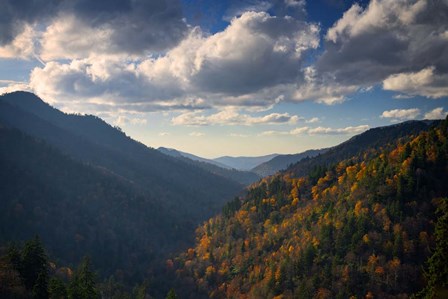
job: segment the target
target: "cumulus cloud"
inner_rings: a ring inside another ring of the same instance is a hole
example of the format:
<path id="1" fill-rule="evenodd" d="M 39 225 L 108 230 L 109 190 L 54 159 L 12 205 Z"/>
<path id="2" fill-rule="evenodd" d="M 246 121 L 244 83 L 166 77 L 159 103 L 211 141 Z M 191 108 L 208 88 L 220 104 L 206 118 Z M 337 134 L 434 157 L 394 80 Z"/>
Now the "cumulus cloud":
<path id="1" fill-rule="evenodd" d="M 388 90 L 397 91 L 412 96 L 419 95 L 431 98 L 439 98 L 448 96 L 448 74 L 436 74 L 434 67 L 428 67 L 417 72 L 403 73 L 392 75 L 383 81 L 383 89 Z"/>
<path id="2" fill-rule="evenodd" d="M 182 93 L 179 88 L 165 88 L 164 84 L 158 84 L 149 80 L 137 70 L 134 64 L 127 64 L 120 60 L 105 58 L 73 60 L 69 63 L 49 62 L 42 68 L 35 68 L 30 75 L 30 87 L 39 95 L 51 102 L 70 102 L 75 99 L 98 104 L 106 104 L 149 103 L 150 105 L 128 105 L 123 107 L 140 111 L 153 106 L 155 111 L 159 109 L 182 108 L 194 107 L 199 110 L 204 102 L 200 100 L 194 100 L 181 97 Z M 178 98 L 174 101 L 165 101 L 163 100 Z"/>
<path id="3" fill-rule="evenodd" d="M 176 66 L 178 62 L 188 62 L 181 71 L 190 73 L 187 79 L 196 88 L 206 92 L 231 95 L 240 95 L 255 92 L 261 89 L 287 83 L 294 83 L 300 79 L 300 66 L 303 59 L 303 53 L 307 50 L 318 47 L 319 42 L 318 33 L 319 29 L 316 25 L 304 23 L 289 17 L 275 17 L 263 12 L 246 12 L 241 17 L 233 19 L 230 25 L 223 31 L 206 38 L 194 36 L 199 42 L 186 44 L 197 48 L 194 52 L 183 49 L 188 55 L 175 56 L 176 51 L 166 57 L 167 61 L 161 60 L 157 63 L 166 63 L 170 66 Z"/>
<path id="4" fill-rule="evenodd" d="M 287 113 L 273 113 L 257 117 L 246 114 L 240 114 L 238 110 L 232 107 L 231 107 L 210 115 L 205 115 L 200 112 L 189 112 L 181 114 L 171 119 L 173 125 L 205 126 L 212 125 L 244 125 L 246 126 L 262 124 L 293 124 L 298 122 L 299 117 L 295 115 L 291 115 Z"/>
<path id="5" fill-rule="evenodd" d="M 424 119 L 445 119 L 448 113 L 446 110 L 445 112 L 443 107 L 438 107 L 426 113 L 425 112 Z"/>
<path id="6" fill-rule="evenodd" d="M 314 100 L 316 102 L 328 105 L 332 105 L 344 102 L 347 94 L 354 92 L 359 88 L 355 85 L 345 85 L 335 82 L 334 77 L 323 74 L 318 74 L 314 66 L 311 66 L 304 69 L 304 83 L 297 88 L 292 97 L 296 101 Z"/>
<path id="7" fill-rule="evenodd" d="M 318 117 L 315 117 L 311 118 L 305 121 L 307 123 L 315 123 L 319 122 L 319 118 Z"/>
<path id="8" fill-rule="evenodd" d="M 71 21 L 57 31 L 53 24 L 48 28 L 51 34 L 47 34 L 45 44 L 53 45 L 63 41 L 70 41 L 70 45 L 76 48 L 85 48 L 90 45 L 93 51 L 98 47 L 93 39 L 86 36 L 80 40 L 75 38 L 80 35 L 74 26 L 78 25 L 83 30 L 80 32 L 89 32 L 102 37 L 98 42 L 102 42 L 110 47 L 109 51 L 120 53 L 143 53 L 149 50 L 154 51 L 159 51 L 170 48 L 179 42 L 184 36 L 188 28 L 183 19 L 180 1 L 174 0 L 118 0 L 114 1 L 104 0 L 87 1 L 83 0 L 43 0 L 27 1 L 5 0 L 0 3 L 2 14 L 0 22 L 0 45 L 10 44 L 17 36 L 21 34 L 27 25 L 33 25 L 39 22 L 40 26 L 51 23 L 56 20 L 56 24 L 61 26 L 60 21 L 68 16 L 77 20 Z M 67 49 L 69 53 L 73 50 Z"/>
<path id="9" fill-rule="evenodd" d="M 385 111 L 379 116 L 382 118 L 389 118 L 395 121 L 409 120 L 416 119 L 420 114 L 420 110 L 416 108 L 411 108 L 413 109 L 397 109 Z"/>
<path id="10" fill-rule="evenodd" d="M 34 56 L 35 46 L 34 41 L 36 34 L 34 30 L 31 26 L 27 25 L 23 29 L 21 33 L 15 36 L 13 40 L 6 44 L 2 46 L 0 45 L 0 58 L 16 58 L 27 59 Z"/>
<path id="11" fill-rule="evenodd" d="M 16 81 L 12 80 L 0 80 L 0 95 L 2 94 L 9 93 L 17 91 L 31 91 L 29 86 L 27 82 Z"/>
<path id="12" fill-rule="evenodd" d="M 96 1 L 74 0 L 48 0 L 22 1 L 6 0 L 0 2 L 0 57 L 31 57 L 35 54 L 49 62 L 31 72 L 29 87 L 41 96 L 60 105 L 88 105 L 102 109 L 117 109 L 133 111 L 146 111 L 182 109 L 193 110 L 230 106 L 251 107 L 260 111 L 277 103 L 279 98 L 285 101 L 301 101 L 310 100 L 329 105 L 342 103 L 350 93 L 367 90 L 381 82 L 384 89 L 399 92 L 401 97 L 418 95 L 433 98 L 448 96 L 448 2 L 424 0 L 373 0 L 364 8 L 356 3 L 325 33 L 323 51 L 311 65 L 305 54 L 318 48 L 320 44 L 320 26 L 305 21 L 305 0 L 277 0 L 273 1 L 253 0 L 231 2 L 228 13 L 230 23 L 224 30 L 211 34 L 185 23 L 179 0 L 100 0 Z M 198 123 L 209 117 L 204 114 L 195 114 Z M 262 120 L 269 123 L 284 121 L 279 115 L 279 120 Z"/>
<path id="13" fill-rule="evenodd" d="M 300 127 L 293 129 L 289 131 L 274 131 L 272 130 L 261 133 L 262 136 L 288 135 L 296 136 L 299 135 L 349 135 L 358 134 L 363 132 L 369 129 L 369 125 L 360 125 L 358 126 L 350 126 L 342 128 L 320 127 L 313 128 L 307 127 Z"/>
<path id="14" fill-rule="evenodd" d="M 306 4 L 305 0 L 271 0 L 267 1 L 263 0 L 241 0 L 237 1 L 231 1 L 229 7 L 225 13 L 223 19 L 230 21 L 232 18 L 240 16 L 246 12 L 250 11 L 257 12 L 265 12 L 269 11 L 278 16 L 290 16 L 299 19 L 304 19 L 306 15 L 306 11 L 305 8 Z"/>
<path id="15" fill-rule="evenodd" d="M 446 91 L 441 84 L 447 82 L 448 70 L 448 24 L 447 20 L 448 12 L 448 1 L 440 1 L 417 0 L 418 1 L 374 0 L 364 9 L 358 4 L 354 4 L 327 32 L 325 36 L 325 50 L 323 54 L 318 60 L 315 67 L 320 77 L 326 76 L 332 79 L 332 85 L 338 84 L 342 88 L 329 94 L 335 94 L 336 98 L 365 86 L 379 83 L 386 79 L 383 87 L 396 90 L 429 97 L 437 97 L 446 95 Z M 417 75 L 426 76 L 428 80 L 412 88 L 407 84 Z M 344 91 L 342 87 L 349 88 Z"/>
<path id="16" fill-rule="evenodd" d="M 44 35 L 43 56 L 50 59 L 67 56 L 73 59 L 69 62 L 51 61 L 43 67 L 34 69 L 30 77 L 30 86 L 41 96 L 55 100 L 74 97 L 91 101 L 107 101 L 117 103 L 129 102 L 134 103 L 148 103 L 159 108 L 187 107 L 192 101 L 191 109 L 200 108 L 206 105 L 213 106 L 225 105 L 268 106 L 274 103 L 302 78 L 300 66 L 304 58 L 304 52 L 319 45 L 318 26 L 288 17 L 275 17 L 263 12 L 246 12 L 238 18 L 234 18 L 229 26 L 223 31 L 209 36 L 198 28 L 192 29 L 186 38 L 164 55 L 140 59 L 127 56 L 107 55 L 95 55 L 84 58 L 79 57 L 89 54 L 91 42 L 97 40 L 108 39 L 111 33 L 106 30 L 90 32 L 88 27 L 84 27 L 74 18 L 54 23 Z M 85 45 L 77 41 L 70 45 L 71 39 L 58 39 L 53 36 L 65 36 L 66 31 L 88 37 L 84 39 Z M 108 43 L 100 43 L 94 52 L 107 52 Z M 72 50 L 66 50 L 67 43 Z"/>

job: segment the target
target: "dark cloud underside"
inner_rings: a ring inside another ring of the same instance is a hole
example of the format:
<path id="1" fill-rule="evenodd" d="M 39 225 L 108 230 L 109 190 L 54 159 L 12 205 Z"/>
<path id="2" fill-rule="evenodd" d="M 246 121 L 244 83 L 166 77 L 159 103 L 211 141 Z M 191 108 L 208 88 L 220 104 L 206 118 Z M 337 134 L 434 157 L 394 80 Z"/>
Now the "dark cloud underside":
<path id="1" fill-rule="evenodd" d="M 175 46 L 184 36 L 188 26 L 184 23 L 180 2 L 175 0 L 54 0 L 1 0 L 0 5 L 1 16 L 0 21 L 0 44 L 5 45 L 10 43 L 23 29 L 26 24 L 44 23 L 49 19 L 63 16 L 65 14 L 73 15 L 91 28 L 100 27 L 113 30 L 111 45 L 117 50 L 129 53 L 140 53 L 147 50 L 158 51 Z"/>

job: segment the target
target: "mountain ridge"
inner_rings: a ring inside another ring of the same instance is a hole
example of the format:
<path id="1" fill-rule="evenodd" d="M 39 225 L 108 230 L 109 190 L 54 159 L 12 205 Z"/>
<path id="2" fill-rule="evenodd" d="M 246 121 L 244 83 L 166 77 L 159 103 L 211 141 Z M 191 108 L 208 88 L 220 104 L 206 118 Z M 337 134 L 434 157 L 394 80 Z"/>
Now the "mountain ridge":
<path id="1" fill-rule="evenodd" d="M 246 156 L 239 156 L 235 157 L 231 156 L 223 156 L 216 158 L 212 159 L 215 161 L 226 165 L 232 168 L 234 168 L 238 170 L 244 170 L 249 171 L 258 165 L 262 163 L 266 162 L 279 155 L 279 154 L 274 153 L 274 154 L 265 155 L 261 156 L 254 156 L 250 157 Z"/>
<path id="2" fill-rule="evenodd" d="M 249 171 L 237 170 L 233 168 L 230 168 L 220 163 L 190 154 L 179 151 L 174 149 L 170 149 L 159 147 L 158 150 L 165 154 L 169 155 L 190 164 L 194 165 L 211 173 L 215 175 L 218 175 L 243 185 L 246 186 L 258 181 L 261 177 L 255 173 Z"/>
<path id="3" fill-rule="evenodd" d="M 268 176 L 285 169 L 289 167 L 290 165 L 298 162 L 302 159 L 307 158 L 311 158 L 320 154 L 323 154 L 330 149 L 311 149 L 306 151 L 294 154 L 280 154 L 265 162 L 254 167 L 251 171 L 256 173 L 262 177 Z"/>

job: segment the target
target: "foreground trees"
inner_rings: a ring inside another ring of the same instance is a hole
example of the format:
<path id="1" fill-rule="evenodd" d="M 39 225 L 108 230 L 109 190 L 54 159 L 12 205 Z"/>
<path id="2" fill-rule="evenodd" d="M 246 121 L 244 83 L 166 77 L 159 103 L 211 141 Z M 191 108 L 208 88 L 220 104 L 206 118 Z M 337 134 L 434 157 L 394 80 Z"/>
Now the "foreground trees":
<path id="1" fill-rule="evenodd" d="M 6 254 L 0 258 L 0 298 L 22 298 L 45 299 L 49 298 L 54 299 L 91 299 L 100 298 L 98 287 L 95 278 L 94 272 L 92 271 L 89 258 L 84 258 L 73 275 L 68 276 L 63 279 L 50 265 L 49 259 L 39 238 L 36 237 L 26 242 L 22 249 L 12 246 L 8 248 Z M 70 269 L 66 267 L 68 273 L 72 273 Z"/>

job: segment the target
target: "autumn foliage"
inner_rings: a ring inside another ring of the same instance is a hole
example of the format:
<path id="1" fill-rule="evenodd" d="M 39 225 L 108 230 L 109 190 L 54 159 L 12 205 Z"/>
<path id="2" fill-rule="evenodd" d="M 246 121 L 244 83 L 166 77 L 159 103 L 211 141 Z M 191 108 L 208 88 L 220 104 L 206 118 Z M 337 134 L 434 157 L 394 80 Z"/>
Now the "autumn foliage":
<path id="1" fill-rule="evenodd" d="M 250 188 L 246 197 L 225 208 L 222 215 L 212 218 L 197 229 L 197 245 L 173 260 L 175 271 L 186 297 L 198 298 L 198 292 L 209 298 L 407 298 L 421 290 L 427 283 L 423 271 L 435 245 L 434 226 L 436 219 L 435 210 L 448 194 L 448 163 L 447 121 L 437 127 L 413 137 L 401 139 L 379 149 L 366 149 L 365 153 L 318 169 L 306 176 L 298 177 L 287 171 L 264 179 Z"/>

